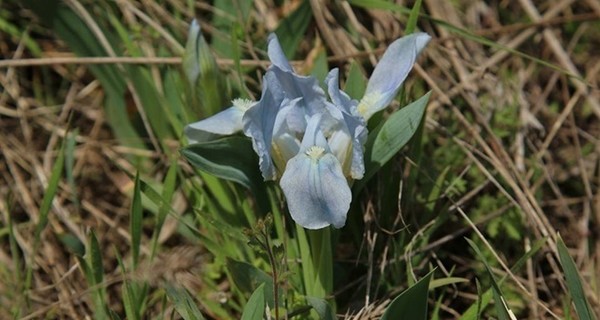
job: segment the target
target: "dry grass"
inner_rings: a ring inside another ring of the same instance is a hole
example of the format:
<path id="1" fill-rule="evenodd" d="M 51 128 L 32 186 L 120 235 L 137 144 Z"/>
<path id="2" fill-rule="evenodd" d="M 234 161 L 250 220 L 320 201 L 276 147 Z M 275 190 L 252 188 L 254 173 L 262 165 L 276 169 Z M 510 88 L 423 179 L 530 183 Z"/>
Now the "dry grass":
<path id="1" fill-rule="evenodd" d="M 517 293 L 525 297 L 528 319 L 564 317 L 563 275 L 555 253 L 556 231 L 564 237 L 584 278 L 589 298 L 596 311 L 600 311 L 598 279 L 600 272 L 600 70 L 600 6 L 596 0 L 457 2 L 424 0 L 424 13 L 490 39 L 505 49 L 492 48 L 467 39 L 428 19 L 420 19 L 419 28 L 435 36 L 406 87 L 411 88 L 420 77 L 433 92 L 428 111 L 427 134 L 437 149 L 456 144 L 464 160 L 459 170 L 476 170 L 483 178 L 480 186 L 455 197 L 449 211 L 468 226 L 441 236 L 418 252 L 427 252 L 442 271 L 455 267 L 458 274 L 472 279 L 475 262 L 465 255 L 454 255 L 452 261 L 438 261 L 435 251 L 461 252 L 454 241 L 481 229 L 504 211 L 492 212 L 472 223 L 469 210 L 485 192 L 507 198 L 510 208 L 517 208 L 527 230 L 518 252 L 525 251 L 538 239 L 549 238 L 544 253 L 527 263 L 525 272 L 513 273 L 509 269 L 515 258 L 506 252 L 497 252 L 498 274 L 509 274 Z M 32 61 L 23 40 L 0 33 L 0 77 L 0 218 L 2 225 L 0 240 L 0 306 L 0 317 L 9 318 L 6 307 L 21 287 L 13 275 L 25 264 L 35 263 L 30 294 L 34 319 L 48 313 L 51 317 L 76 319 L 90 317 L 88 289 L 77 262 L 59 237 L 71 233 L 85 243 L 88 230 L 95 229 L 105 253 L 104 270 L 116 280 L 107 279 L 112 294 L 120 278 L 115 253 L 128 256 L 130 195 L 134 183 L 124 171 L 135 172 L 131 154 L 147 159 L 148 176 L 162 177 L 168 164 L 160 151 L 141 151 L 120 146 L 113 137 L 102 106 L 103 90 L 87 70 L 86 63 L 127 63 L 114 57 L 97 62 L 76 57 L 51 34 L 37 28 L 34 19 L 29 32 L 42 49 L 43 59 Z M 300 49 L 308 59 L 296 62 L 300 70 L 307 70 L 313 64 L 315 46 L 325 46 L 332 57 L 329 62 L 344 69 L 352 58 L 374 63 L 385 44 L 402 35 L 405 17 L 381 10 L 358 9 L 343 1 L 330 2 L 324 7 L 319 0 L 311 0 L 314 20 Z M 60 140 L 67 138 L 68 130 L 78 130 L 73 167 L 76 191 L 63 179 L 53 203 L 49 223 L 38 251 L 32 257 L 34 228 L 39 218 L 39 209 Z M 182 11 L 183 1 L 172 0 L 168 9 L 146 1 L 118 1 L 124 19 L 156 31 L 175 53 L 181 44 L 164 29 L 177 29 L 184 35 L 188 19 L 178 21 L 168 10 Z M 274 11 L 272 0 L 256 0 L 252 27 L 261 32 L 269 31 L 301 2 L 292 0 Z M 474 301 L 474 283 L 453 289 L 443 312 L 449 318 L 460 315 L 464 307 Z M 170 255 L 162 258 L 179 263 L 160 265 L 160 273 L 189 277 L 188 269 L 197 274 L 194 264 L 186 264 Z M 132 62 L 146 64 L 179 63 L 179 57 L 157 58 L 150 40 L 139 43 L 148 56 Z M 382 313 L 382 301 L 371 301 L 354 319 L 370 319 Z M 21 20 L 31 18 L 31 13 L 15 4 L 3 4 L 5 10 L 15 10 L 12 23 L 28 26 Z M 168 248 L 181 246 L 184 242 L 171 227 L 160 240 Z M 13 230 L 18 254 L 13 253 L 6 234 L 9 221 L 15 226 Z M 516 111 L 505 122 L 491 121 L 509 107 Z M 358 43 L 340 24 L 351 24 L 360 34 Z M 173 205 L 182 213 L 188 205 L 182 197 Z M 263 43 L 246 43 L 250 52 L 262 50 Z M 197 4 L 203 14 L 212 13 L 210 4 Z M 219 34 L 209 24 L 202 27 L 213 37 Z M 133 98 L 130 113 L 138 112 L 140 103 Z M 242 63 L 264 65 L 265 61 L 254 59 Z M 374 256 L 375 268 L 386 262 Z M 231 61 L 219 60 L 225 69 L 231 66 Z M 369 232 L 385 233 L 373 224 Z M 188 258 L 188 250 L 172 251 Z M 117 296 L 110 297 L 116 306 L 120 305 Z M 556 66 L 541 65 L 535 58 Z M 78 0 L 70 0 L 71 5 L 82 5 Z"/>

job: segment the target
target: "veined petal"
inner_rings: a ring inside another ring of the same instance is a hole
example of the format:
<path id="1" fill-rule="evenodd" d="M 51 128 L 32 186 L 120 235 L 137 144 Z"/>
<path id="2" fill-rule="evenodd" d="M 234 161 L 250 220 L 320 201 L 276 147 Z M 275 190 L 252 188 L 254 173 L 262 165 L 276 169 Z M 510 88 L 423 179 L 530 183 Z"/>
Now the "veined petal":
<path id="1" fill-rule="evenodd" d="M 302 97 L 301 106 L 308 117 L 323 111 L 323 106 L 326 100 L 325 95 L 316 78 L 311 76 L 302 76 L 295 73 L 284 54 L 281 48 L 276 35 L 271 33 L 268 40 L 268 53 L 272 64 L 268 71 L 275 73 L 286 99 L 291 100 Z"/>
<path id="2" fill-rule="evenodd" d="M 281 187 L 285 195 L 292 218 L 299 224 L 308 229 L 319 229 L 331 225 L 337 228 L 344 227 L 352 196 L 350 189 L 342 172 L 342 168 L 337 158 L 330 153 L 325 153 L 323 148 L 316 146 L 310 148 L 305 152 L 300 153 L 289 161 L 280 182 Z"/>
<path id="3" fill-rule="evenodd" d="M 365 170 L 364 163 L 364 144 L 366 143 L 368 132 L 364 118 L 357 113 L 356 108 L 357 102 L 353 100 L 344 92 L 339 89 L 339 72 L 337 68 L 331 70 L 326 79 L 329 95 L 337 110 L 328 108 L 330 114 L 341 122 L 340 129 L 332 134 L 329 140 L 329 144 L 334 153 L 340 161 L 344 169 L 344 172 L 347 176 L 349 167 L 349 175 L 354 179 L 362 179 Z"/>
<path id="4" fill-rule="evenodd" d="M 242 130 L 242 118 L 244 114 L 255 102 L 249 100 L 237 99 L 233 101 L 234 106 L 226 109 L 210 117 L 188 125 L 184 128 L 184 132 L 190 143 L 194 143 L 211 140 L 216 135 L 230 135 L 238 132 Z"/>
<path id="5" fill-rule="evenodd" d="M 284 71 L 289 72 L 294 72 L 286 57 L 281 47 L 276 34 L 272 32 L 268 37 L 268 50 L 267 48 L 269 58 L 272 63 L 279 68 Z"/>
<path id="6" fill-rule="evenodd" d="M 339 69 L 334 67 L 328 74 L 325 79 L 328 89 L 328 93 L 333 103 L 337 107 L 341 110 L 346 112 L 350 114 L 356 115 L 356 107 L 358 103 L 357 101 L 352 99 L 343 91 L 339 87 Z"/>
<path id="7" fill-rule="evenodd" d="M 264 179 L 267 180 L 275 180 L 277 176 L 276 172 L 271 156 L 271 147 L 274 127 L 276 118 L 283 100 L 280 89 L 272 72 L 267 72 L 263 79 L 263 89 L 261 98 L 259 102 L 245 113 L 242 119 L 244 132 L 248 137 L 252 138 L 253 147 L 259 158 L 259 166 Z"/>
<path id="8" fill-rule="evenodd" d="M 388 48 L 379 62 L 376 66 L 369 80 L 365 94 L 358 107 L 358 111 L 367 120 L 375 113 L 385 108 L 395 97 L 399 88 L 404 81 L 414 65 L 417 56 L 431 39 L 431 37 L 425 33 L 414 33 L 394 41 Z"/>
<path id="9" fill-rule="evenodd" d="M 285 132 L 284 133 L 273 136 L 272 149 L 272 157 L 276 166 L 280 172 L 284 172 L 287 164 L 290 159 L 294 157 L 299 153 L 300 147 L 300 141 L 296 137 L 289 133 Z"/>
<path id="10" fill-rule="evenodd" d="M 350 189 L 345 178 L 339 161 L 329 150 L 326 140 L 319 128 L 322 115 L 318 114 L 310 118 L 302 144 L 300 152 L 288 162 L 280 182 L 281 187 L 285 195 L 292 218 L 299 224 L 308 229 L 319 229 L 331 225 L 337 228 L 344 226 L 352 197 Z"/>

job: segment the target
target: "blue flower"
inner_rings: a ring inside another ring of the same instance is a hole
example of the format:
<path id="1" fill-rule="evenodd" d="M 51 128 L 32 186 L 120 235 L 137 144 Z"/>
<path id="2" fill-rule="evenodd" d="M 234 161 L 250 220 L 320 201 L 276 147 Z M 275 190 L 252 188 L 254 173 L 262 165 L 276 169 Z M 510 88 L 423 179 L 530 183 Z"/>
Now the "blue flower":
<path id="1" fill-rule="evenodd" d="M 333 155 L 325 136 L 321 129 L 321 120 L 324 114 L 314 114 L 309 120 L 298 154 L 289 160 L 280 181 L 280 185 L 285 195 L 292 218 L 299 224 L 308 229 L 319 229 L 331 225 L 337 228 L 344 226 L 352 197 L 351 191 L 342 171 L 342 166 L 338 159 Z"/>
<path id="2" fill-rule="evenodd" d="M 268 41 L 268 55 L 272 63 L 263 78 L 263 89 L 260 101 L 234 100 L 231 107 L 209 118 L 186 126 L 185 133 L 190 142 L 202 142 L 219 135 L 229 135 L 241 131 L 252 139 L 253 147 L 259 158 L 259 167 L 265 180 L 278 180 L 285 195 L 291 216 L 299 224 L 308 229 L 317 229 L 332 225 L 338 229 L 344 226 L 352 198 L 350 186 L 353 180 L 362 178 L 365 171 L 363 155 L 368 133 L 366 123 L 371 116 L 391 103 L 411 69 L 419 53 L 431 38 L 427 34 L 417 33 L 399 39 L 392 43 L 377 65 L 368 83 L 365 95 L 360 101 L 354 100 L 339 88 L 339 69 L 332 69 L 326 78 L 327 96 L 315 78 L 296 74 L 285 56 L 275 35 L 270 35 Z"/>

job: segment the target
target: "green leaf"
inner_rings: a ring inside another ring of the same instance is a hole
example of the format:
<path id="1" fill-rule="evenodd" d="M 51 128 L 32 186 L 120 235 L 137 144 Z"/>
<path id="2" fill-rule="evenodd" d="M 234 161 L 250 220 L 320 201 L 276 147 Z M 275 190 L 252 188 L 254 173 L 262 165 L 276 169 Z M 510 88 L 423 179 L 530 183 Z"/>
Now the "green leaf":
<path id="1" fill-rule="evenodd" d="M 213 27 L 212 34 L 211 45 L 217 54 L 220 56 L 228 58 L 233 58 L 233 50 L 232 46 L 239 46 L 239 44 L 234 42 L 229 37 L 232 31 L 235 31 L 235 24 L 239 24 L 243 26 L 248 26 L 248 21 L 252 15 L 251 16 L 251 11 L 253 4 L 253 0 L 214 0 L 213 7 L 215 8 L 215 12 L 221 12 L 223 13 L 213 15 L 211 26 Z M 238 36 L 243 37 L 243 32 Z"/>
<path id="2" fill-rule="evenodd" d="M 321 320 L 332 320 L 336 319 L 335 313 L 333 311 L 329 303 L 324 299 L 315 297 L 311 297 L 307 296 L 306 299 L 308 303 L 315 311 L 318 315 Z"/>
<path id="3" fill-rule="evenodd" d="M 433 270 L 420 280 L 402 293 L 392 301 L 380 320 L 404 319 L 419 320 L 423 320 L 427 319 L 428 293 L 429 283 L 434 271 Z"/>
<path id="4" fill-rule="evenodd" d="M 482 295 L 479 291 L 478 300 L 467 309 L 462 315 L 460 319 L 468 320 L 480 318 L 480 311 L 484 308 L 490 303 L 492 296 L 492 288 L 485 291 Z M 538 240 L 532 245 L 531 249 L 522 256 L 511 268 L 511 272 L 516 272 L 522 268 L 525 264 L 527 260 L 534 256 L 541 248 L 545 246 L 547 239 L 543 238 Z M 509 275 L 504 275 L 497 283 L 502 284 Z M 477 282 L 478 287 L 480 282 Z"/>
<path id="5" fill-rule="evenodd" d="M 262 284 L 269 288 L 273 288 L 273 280 L 271 276 L 250 264 L 229 258 L 226 258 L 226 266 L 232 277 L 235 284 L 242 292 L 249 293 L 253 292 Z M 268 304 L 272 307 L 274 304 L 273 293 L 270 289 L 265 292 L 265 297 Z"/>
<path id="6" fill-rule="evenodd" d="M 263 319 L 263 315 L 265 312 L 265 283 L 262 283 L 254 292 L 251 296 L 244 308 L 241 319 L 244 320 L 259 320 Z"/>
<path id="7" fill-rule="evenodd" d="M 92 231 L 90 236 L 90 240 L 89 263 L 92 269 L 93 280 L 95 285 L 101 284 L 103 281 L 103 277 L 104 273 L 102 261 L 101 249 L 95 233 Z"/>
<path id="8" fill-rule="evenodd" d="M 407 35 L 412 33 L 415 31 L 418 17 L 419 15 L 420 10 L 422 1 L 421 0 L 417 0 L 414 4 L 409 16 L 405 30 L 405 34 Z"/>
<path id="9" fill-rule="evenodd" d="M 427 94 L 391 115 L 387 120 L 370 134 L 366 145 L 365 162 L 366 171 L 363 179 L 358 181 L 355 186 L 356 191 L 360 190 L 368 180 L 406 144 L 417 130 L 425 111 L 431 92 Z"/>
<path id="10" fill-rule="evenodd" d="M 492 286 L 492 292 L 494 297 L 495 303 L 496 314 L 499 320 L 510 320 L 511 318 L 509 309 L 505 302 L 501 289 L 496 281 L 492 271 L 485 258 L 483 254 L 476 245 L 475 243 L 468 239 L 465 239 L 476 253 L 479 258 L 483 262 L 487 272 L 490 277 Z"/>
<path id="11" fill-rule="evenodd" d="M 66 248 L 69 252 L 74 254 L 79 257 L 83 257 L 85 253 L 85 246 L 83 242 L 76 236 L 70 233 L 64 233 L 60 234 L 57 234 L 58 237 L 60 241 Z"/>
<path id="12" fill-rule="evenodd" d="M 366 89 L 367 81 L 361 69 L 360 65 L 356 61 L 352 61 L 350 67 L 346 81 L 344 89 L 345 91 L 351 98 L 359 100 L 362 98 Z"/>
<path id="13" fill-rule="evenodd" d="M 169 285 L 166 287 L 166 291 L 169 298 L 175 305 L 175 310 L 186 320 L 201 320 L 205 319 L 201 313 L 196 305 L 194 300 L 186 290 L 182 288 L 177 288 Z"/>
<path id="14" fill-rule="evenodd" d="M 136 268 L 139 260 L 140 245 L 141 241 L 142 225 L 142 218 L 143 212 L 141 196 L 140 185 L 139 173 L 136 173 L 135 180 L 132 203 L 130 223 L 131 241 L 132 254 L 133 268 Z"/>
<path id="15" fill-rule="evenodd" d="M 253 150 L 250 139 L 239 137 L 227 137 L 217 140 L 195 144 L 189 146 L 181 149 L 182 155 L 196 168 L 209 173 L 215 176 L 238 183 L 252 190 L 259 190 L 263 179 L 258 166 L 258 158 Z"/>
<path id="16" fill-rule="evenodd" d="M 279 25 L 275 31 L 278 37 L 281 47 L 288 58 L 293 58 L 300 43 L 305 37 L 305 33 L 312 18 L 312 10 L 309 1 L 304 0 L 302 4 L 292 13 L 280 21 Z"/>
<path id="17" fill-rule="evenodd" d="M 576 312 L 581 320 L 594 320 L 596 319 L 594 315 L 587 299 L 581 282 L 581 278 L 577 270 L 577 266 L 569 254 L 566 246 L 560 235 L 557 242 L 557 246 L 560 262 L 565 274 L 568 289 L 575 305 Z"/>
<path id="18" fill-rule="evenodd" d="M 103 282 L 104 271 L 102 261 L 102 257 L 100 245 L 94 232 L 92 230 L 89 240 L 89 250 L 87 253 L 87 260 L 88 270 L 86 271 L 89 284 L 94 288 L 93 293 L 94 309 L 95 319 L 106 319 L 110 318 L 108 309 L 106 303 L 106 291 Z"/>
<path id="19" fill-rule="evenodd" d="M 329 72 L 329 67 L 327 59 L 327 54 L 326 50 L 319 50 L 318 54 L 314 60 L 312 69 L 311 70 L 310 75 L 314 76 L 318 81 L 322 88 L 327 91 L 326 83 L 324 81 L 326 77 Z"/>

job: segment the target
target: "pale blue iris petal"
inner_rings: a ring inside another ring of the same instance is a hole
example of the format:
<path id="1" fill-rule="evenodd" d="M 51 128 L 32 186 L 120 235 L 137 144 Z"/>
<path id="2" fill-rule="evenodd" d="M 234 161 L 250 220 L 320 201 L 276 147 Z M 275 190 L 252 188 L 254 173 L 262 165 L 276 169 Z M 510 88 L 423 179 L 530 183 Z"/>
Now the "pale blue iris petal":
<path id="1" fill-rule="evenodd" d="M 351 143 L 352 151 L 350 170 L 350 176 L 354 179 L 362 179 L 365 170 L 364 163 L 364 144 L 366 143 L 368 132 L 366 125 L 365 119 L 357 113 L 356 108 L 357 102 L 353 100 L 344 92 L 339 89 L 339 73 L 337 69 L 332 69 L 326 78 L 326 83 L 328 87 L 328 92 L 332 101 L 337 109 L 337 111 L 329 108 L 329 113 L 343 123 L 343 127 L 337 132 L 330 137 L 329 143 L 332 149 L 340 161 L 344 164 L 344 168 L 347 168 L 346 158 L 339 158 L 348 156 L 348 150 L 349 146 L 344 143 Z"/>
<path id="2" fill-rule="evenodd" d="M 322 121 L 324 114 L 321 113 L 313 115 L 309 120 L 302 140 L 300 152 L 306 152 L 310 147 L 317 146 L 323 148 L 326 153 L 330 153 L 330 149 L 326 139 L 323 134 L 321 127 Z"/>
<path id="3" fill-rule="evenodd" d="M 414 33 L 394 41 L 388 48 L 379 62 L 376 66 L 369 80 L 364 97 L 359 106 L 359 111 L 365 119 L 369 119 L 373 114 L 385 108 L 395 97 L 399 88 L 406 78 L 413 66 L 417 56 L 431 39 L 431 37 L 425 33 Z"/>
<path id="4" fill-rule="evenodd" d="M 319 85 L 317 79 L 313 77 L 301 76 L 291 71 L 285 71 L 274 66 L 270 66 L 272 67 L 268 69 L 275 74 L 286 98 L 291 100 L 299 97 L 303 98 L 302 102 L 302 106 L 308 116 L 311 116 L 322 111 L 322 107 L 326 101 L 325 93 Z"/>
<path id="5" fill-rule="evenodd" d="M 306 130 L 299 153 L 288 162 L 280 182 L 281 187 L 285 195 L 292 218 L 299 224 L 308 229 L 317 229 L 332 225 L 338 229 L 344 226 L 352 197 L 350 189 L 343 174 L 341 165 L 337 158 L 331 153 L 326 140 L 320 128 L 322 114 L 317 114 L 310 118 Z"/>
<path id="6" fill-rule="evenodd" d="M 328 93 L 330 97 L 332 102 L 341 110 L 351 114 L 356 115 L 356 107 L 358 103 L 357 101 L 350 98 L 344 91 L 340 90 L 339 85 L 339 72 L 338 68 L 333 68 L 328 74 L 325 79 L 328 89 Z"/>
<path id="7" fill-rule="evenodd" d="M 190 143 L 196 143 L 210 140 L 216 136 L 214 135 L 230 135 L 238 132 L 242 130 L 242 120 L 245 110 L 239 107 L 233 106 L 218 113 L 210 117 L 188 125 L 184 129 L 184 133 Z"/>
<path id="8" fill-rule="evenodd" d="M 350 189 L 342 172 L 341 166 L 336 157 L 329 153 L 325 153 L 316 159 L 302 152 L 289 161 L 280 182 L 281 187 L 285 195 L 290 213 L 295 222 L 308 229 L 320 229 L 332 224 L 336 229 L 344 226 L 352 197 Z"/>
<path id="9" fill-rule="evenodd" d="M 294 72 L 286 57 L 281 47 L 276 34 L 271 33 L 268 38 L 268 55 L 271 62 L 277 67 L 284 71 L 289 72 Z"/>
<path id="10" fill-rule="evenodd" d="M 287 164 L 290 159 L 294 157 L 299 153 L 301 142 L 293 135 L 286 132 L 273 136 L 272 153 L 272 157 L 279 171 L 280 172 L 284 172 Z"/>
<path id="11" fill-rule="evenodd" d="M 254 149 L 259 157 L 259 167 L 265 180 L 275 180 L 277 176 L 276 171 L 271 156 L 271 147 L 274 127 L 277 115 L 281 104 L 283 100 L 277 88 L 277 84 L 272 73 L 267 72 L 263 80 L 263 89 L 261 98 L 259 102 L 245 113 L 242 119 L 244 133 L 252 139 Z"/>
<path id="12" fill-rule="evenodd" d="M 305 108 L 303 108 L 302 97 L 291 100 L 284 99 L 281 109 L 279 112 L 275 127 L 276 127 L 275 133 L 277 136 L 278 129 L 280 126 L 285 125 L 287 130 L 295 133 L 302 134 L 306 127 L 307 121 L 307 117 Z"/>
<path id="13" fill-rule="evenodd" d="M 303 76 L 296 74 L 286 58 L 275 34 L 270 34 L 268 41 L 268 54 L 272 64 L 268 71 L 274 72 L 280 84 L 283 93 L 287 99 L 292 100 L 301 97 L 303 98 L 302 105 L 309 117 L 322 111 L 322 106 L 326 100 L 325 95 L 316 78 L 311 76 Z"/>

